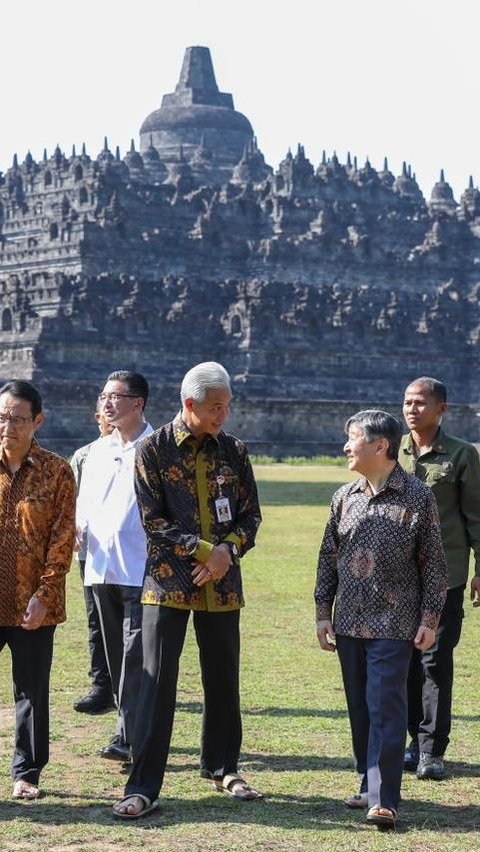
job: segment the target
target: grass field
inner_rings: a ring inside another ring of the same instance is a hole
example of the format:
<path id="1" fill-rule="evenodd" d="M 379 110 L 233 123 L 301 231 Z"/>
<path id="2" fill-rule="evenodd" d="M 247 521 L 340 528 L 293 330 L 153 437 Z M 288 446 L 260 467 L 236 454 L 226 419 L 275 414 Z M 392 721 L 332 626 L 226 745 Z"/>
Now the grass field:
<path id="1" fill-rule="evenodd" d="M 256 549 L 243 561 L 247 606 L 242 615 L 242 693 L 244 736 L 241 770 L 266 795 L 263 801 L 241 803 L 215 793 L 198 775 L 201 694 L 195 646 L 191 631 L 182 660 L 172 751 L 158 811 L 141 822 L 125 824 L 113 821 L 110 806 L 121 795 L 125 777 L 116 765 L 100 759 L 98 751 L 114 731 L 114 713 L 93 717 L 73 712 L 72 702 L 88 689 L 86 627 L 78 570 L 73 569 L 69 579 L 69 621 L 58 629 L 52 681 L 52 758 L 42 777 L 43 798 L 37 802 L 12 802 L 10 772 L 13 726 L 9 651 L 0 656 L 0 851 L 5 852 L 75 852 L 112 852 L 116 850 L 296 850 L 349 850 L 396 850 L 432 852 L 443 850 L 480 850 L 480 657 L 478 650 L 479 613 L 466 601 L 466 620 L 457 658 L 452 743 L 448 753 L 448 779 L 442 783 L 420 782 L 408 775 L 404 781 L 399 825 L 395 834 L 382 834 L 364 824 L 364 814 L 348 811 L 341 801 L 357 789 L 352 767 L 348 722 L 336 656 L 320 652 L 314 632 L 313 586 L 317 553 L 332 492 L 350 477 L 342 468 L 274 465 L 257 468 L 264 518 Z"/>

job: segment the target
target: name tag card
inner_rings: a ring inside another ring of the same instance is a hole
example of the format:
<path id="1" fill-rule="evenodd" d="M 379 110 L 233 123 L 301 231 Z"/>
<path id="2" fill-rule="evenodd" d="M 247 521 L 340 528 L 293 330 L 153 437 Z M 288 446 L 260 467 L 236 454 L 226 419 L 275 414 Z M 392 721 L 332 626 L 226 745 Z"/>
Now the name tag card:
<path id="1" fill-rule="evenodd" d="M 218 523 L 224 523 L 228 522 L 232 520 L 231 510 L 230 506 L 229 499 L 225 497 L 221 497 L 215 500 L 215 508 L 217 516 Z"/>

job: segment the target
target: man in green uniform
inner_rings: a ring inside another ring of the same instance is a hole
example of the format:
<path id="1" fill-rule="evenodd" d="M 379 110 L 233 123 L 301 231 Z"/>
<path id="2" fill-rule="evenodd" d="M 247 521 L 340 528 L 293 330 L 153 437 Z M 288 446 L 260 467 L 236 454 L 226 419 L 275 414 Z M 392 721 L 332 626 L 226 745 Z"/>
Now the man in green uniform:
<path id="1" fill-rule="evenodd" d="M 442 780 L 445 776 L 443 757 L 450 740 L 453 673 L 453 652 L 460 638 L 463 615 L 463 597 L 468 577 L 470 549 L 475 553 L 475 575 L 471 583 L 471 597 L 474 606 L 480 606 L 480 460 L 475 447 L 464 441 L 446 434 L 441 427 L 442 418 L 447 409 L 447 395 L 444 383 L 429 377 L 419 377 L 406 388 L 402 414 L 411 432 L 402 439 L 398 461 L 407 472 L 413 474 L 430 486 L 437 500 L 440 518 L 442 538 L 448 565 L 449 588 L 435 643 L 427 652 L 414 651 L 410 668 L 408 687 L 409 714 L 408 725 L 411 742 L 405 753 L 405 769 L 415 771 L 419 779 Z"/>

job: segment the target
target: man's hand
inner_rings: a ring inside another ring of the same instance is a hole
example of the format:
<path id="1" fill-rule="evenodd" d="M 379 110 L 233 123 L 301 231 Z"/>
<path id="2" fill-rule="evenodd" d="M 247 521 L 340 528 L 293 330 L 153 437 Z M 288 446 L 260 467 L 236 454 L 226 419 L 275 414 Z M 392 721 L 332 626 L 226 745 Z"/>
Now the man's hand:
<path id="1" fill-rule="evenodd" d="M 335 636 L 333 626 L 330 620 L 319 620 L 317 623 L 317 637 L 322 650 L 335 652 L 336 648 L 335 641 Z"/>
<path id="2" fill-rule="evenodd" d="M 480 576 L 474 576 L 471 582 L 470 598 L 473 603 L 473 607 L 480 607 Z"/>
<path id="3" fill-rule="evenodd" d="M 47 611 L 46 607 L 37 597 L 33 596 L 30 600 L 23 618 L 22 628 L 26 630 L 34 630 L 41 626 L 44 620 Z"/>
<path id="4" fill-rule="evenodd" d="M 228 545 L 224 544 L 217 545 L 219 546 L 214 546 L 208 560 L 204 563 L 196 563 L 195 567 L 192 572 L 193 581 L 197 586 L 201 586 L 210 580 L 217 581 L 221 579 L 227 572 L 232 562 L 231 554 Z"/>
<path id="5" fill-rule="evenodd" d="M 425 651 L 429 649 L 435 642 L 436 636 L 436 631 L 423 625 L 421 625 L 418 629 L 417 633 L 414 639 L 414 644 L 416 649 L 420 651 Z"/>

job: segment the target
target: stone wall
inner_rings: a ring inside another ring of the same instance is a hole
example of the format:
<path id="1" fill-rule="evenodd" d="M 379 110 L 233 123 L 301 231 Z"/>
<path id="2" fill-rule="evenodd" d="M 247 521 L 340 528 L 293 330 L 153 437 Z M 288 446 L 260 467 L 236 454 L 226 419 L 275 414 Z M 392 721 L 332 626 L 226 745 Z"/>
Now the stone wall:
<path id="1" fill-rule="evenodd" d="M 364 400 L 344 400 L 248 399 L 235 397 L 235 386 L 232 413 L 226 429 L 246 441 L 252 454 L 264 454 L 278 458 L 294 455 L 311 457 L 319 454 L 340 455 L 345 441 L 344 425 L 349 416 L 363 408 L 372 407 L 372 402 Z M 76 448 L 99 436 L 93 417 L 96 396 L 102 384 L 48 383 L 40 386 L 44 401 L 46 421 L 38 438 L 43 445 L 66 456 L 71 455 Z M 480 407 L 452 404 L 444 420 L 445 428 L 453 434 L 475 443 L 480 443 Z M 155 428 L 171 420 L 180 407 L 178 388 L 159 387 L 154 382 L 145 414 Z M 401 418 L 401 406 L 394 403 L 377 403 L 377 407 L 381 407 Z"/>

